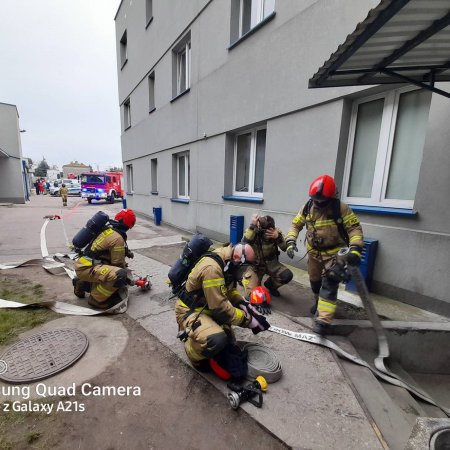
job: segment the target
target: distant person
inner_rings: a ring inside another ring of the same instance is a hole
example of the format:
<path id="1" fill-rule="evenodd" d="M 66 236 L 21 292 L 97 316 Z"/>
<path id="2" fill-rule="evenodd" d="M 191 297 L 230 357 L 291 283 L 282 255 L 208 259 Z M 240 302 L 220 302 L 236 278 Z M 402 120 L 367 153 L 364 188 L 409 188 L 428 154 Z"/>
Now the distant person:
<path id="1" fill-rule="evenodd" d="M 40 191 L 39 193 L 39 183 L 37 179 L 34 183 L 34 186 L 36 191 L 36 195 L 39 195 Z"/>
<path id="2" fill-rule="evenodd" d="M 45 185 L 46 193 L 48 194 L 50 191 L 50 182 L 48 181 L 46 181 Z"/>
<path id="3" fill-rule="evenodd" d="M 61 187 L 59 193 L 60 191 L 61 199 L 62 197 L 63 206 L 67 206 L 68 190 L 68 189 L 64 183 L 63 183 Z"/>
<path id="4" fill-rule="evenodd" d="M 44 185 L 42 179 L 40 179 L 38 183 L 39 191 L 40 194 L 44 194 Z"/>

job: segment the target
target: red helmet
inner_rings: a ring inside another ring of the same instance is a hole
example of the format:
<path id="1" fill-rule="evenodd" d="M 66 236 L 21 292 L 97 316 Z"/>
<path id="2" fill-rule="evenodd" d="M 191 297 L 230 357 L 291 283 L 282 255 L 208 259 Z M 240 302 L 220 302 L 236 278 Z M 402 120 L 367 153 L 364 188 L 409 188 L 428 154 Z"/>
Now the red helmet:
<path id="1" fill-rule="evenodd" d="M 249 299 L 251 304 L 260 305 L 264 303 L 265 304 L 269 305 L 270 303 L 270 294 L 268 290 L 264 287 L 262 286 L 257 286 L 251 291 L 250 295 L 250 299 Z"/>
<path id="2" fill-rule="evenodd" d="M 136 216 L 133 210 L 131 209 L 123 209 L 117 213 L 115 217 L 115 221 L 120 221 L 130 229 L 135 225 L 136 221 Z"/>
<path id="3" fill-rule="evenodd" d="M 331 176 L 327 175 L 322 175 L 315 179 L 310 186 L 309 191 L 309 196 L 314 200 L 322 201 L 334 198 L 336 195 L 336 185 L 334 180 Z"/>

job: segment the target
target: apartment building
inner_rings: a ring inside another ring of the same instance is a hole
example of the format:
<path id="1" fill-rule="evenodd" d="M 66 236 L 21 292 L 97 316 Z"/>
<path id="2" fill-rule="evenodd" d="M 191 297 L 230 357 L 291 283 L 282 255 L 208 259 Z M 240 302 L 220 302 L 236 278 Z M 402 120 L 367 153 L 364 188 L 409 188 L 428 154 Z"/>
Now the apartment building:
<path id="1" fill-rule="evenodd" d="M 366 236 L 379 241 L 372 290 L 450 316 L 450 285 L 446 276 L 450 243 L 449 177 L 450 101 L 444 97 L 413 85 L 399 84 L 308 89 L 308 80 L 355 28 L 379 2 L 371 0 L 123 0 L 115 17 L 118 78 L 122 133 L 121 137 L 128 206 L 151 217 L 154 207 L 161 207 L 163 222 L 190 231 L 202 231 L 214 239 L 228 239 L 230 215 L 243 215 L 247 225 L 253 212 L 272 215 L 280 227 L 287 231 L 292 219 L 306 201 L 309 185 L 314 178 L 325 173 L 335 177 L 342 199 L 351 205 L 360 217 Z M 300 244 L 300 257 L 306 250 Z M 304 267 L 306 258 L 298 263 Z"/>

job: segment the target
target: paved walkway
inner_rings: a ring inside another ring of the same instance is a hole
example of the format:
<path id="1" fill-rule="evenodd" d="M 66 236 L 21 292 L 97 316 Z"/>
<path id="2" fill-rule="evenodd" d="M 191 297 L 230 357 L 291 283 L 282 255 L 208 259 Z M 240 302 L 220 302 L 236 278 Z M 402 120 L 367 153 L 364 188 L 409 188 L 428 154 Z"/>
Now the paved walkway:
<path id="1" fill-rule="evenodd" d="M 264 407 L 259 409 L 247 403 L 241 407 L 265 428 L 293 448 L 329 449 L 373 449 L 382 448 L 379 440 L 334 356 L 327 349 L 268 332 L 262 333 L 255 337 L 249 330 L 237 328 L 238 339 L 260 342 L 274 350 L 282 362 L 284 375 L 280 381 L 270 386 L 264 397 Z M 129 232 L 129 246 L 135 253 L 135 257 L 130 263 L 130 268 L 142 275 L 151 274 L 154 289 L 148 292 L 131 289 L 129 308 L 127 314 L 178 356 L 182 362 L 188 364 L 182 345 L 176 338 L 177 330 L 174 312 L 174 301 L 171 297 L 166 281 L 170 261 L 174 262 L 182 246 L 183 236 L 180 232 L 165 226 L 156 227 L 151 220 L 139 216 L 137 225 Z M 57 199 L 33 197 L 33 205 L 20 205 L 9 209 L 5 222 L 5 232 L 9 233 L 9 240 L 3 243 L 0 262 L 9 262 L 39 256 L 39 242 L 38 231 L 44 215 L 62 213 L 67 234 L 70 238 L 99 208 L 112 215 L 122 207 L 118 202 L 114 205 L 100 204 L 87 205 L 78 198 L 69 198 L 69 208 L 62 210 Z M 310 319 L 292 321 L 283 310 L 283 304 L 300 304 L 311 300 L 307 276 L 304 271 L 294 269 L 296 283 L 290 292 L 286 291 L 287 300 L 282 297 L 274 302 L 274 313 L 269 317 L 270 324 L 295 331 L 309 331 Z M 387 317 L 418 322 L 447 320 L 430 313 L 376 296 L 377 311 Z M 48 237 L 50 253 L 66 251 L 66 244 L 61 224 L 53 223 Z M 340 298 L 355 305 L 359 300 L 351 294 L 341 291 Z M 213 377 L 206 376 L 222 393 L 227 391 L 225 384 Z"/>

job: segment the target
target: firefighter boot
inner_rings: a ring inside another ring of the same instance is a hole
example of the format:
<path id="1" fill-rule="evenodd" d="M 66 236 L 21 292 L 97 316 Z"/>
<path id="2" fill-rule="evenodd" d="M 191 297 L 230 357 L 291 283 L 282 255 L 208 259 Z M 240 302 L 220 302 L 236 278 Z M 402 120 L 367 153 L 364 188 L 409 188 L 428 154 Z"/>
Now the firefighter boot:
<path id="1" fill-rule="evenodd" d="M 333 319 L 336 309 L 336 301 L 319 297 L 317 309 L 317 315 L 314 321 L 313 333 L 314 332 L 322 336 L 330 333 L 332 319 Z"/>
<path id="2" fill-rule="evenodd" d="M 85 298 L 85 290 L 84 288 L 85 282 L 81 281 L 76 277 L 72 279 L 72 283 L 74 287 L 74 294 L 79 298 Z"/>
<path id="3" fill-rule="evenodd" d="M 270 294 L 275 297 L 280 297 L 281 294 L 275 286 L 273 281 L 272 278 L 268 278 L 264 283 L 264 286 L 268 289 Z"/>
<path id="4" fill-rule="evenodd" d="M 91 294 L 88 299 L 88 304 L 94 308 L 97 309 L 107 310 L 115 306 L 121 302 L 123 300 L 117 292 L 105 301 L 100 302 L 95 299 L 94 299 Z"/>
<path id="5" fill-rule="evenodd" d="M 314 299 L 315 303 L 314 304 L 310 309 L 310 313 L 314 316 L 316 315 L 317 311 L 317 307 L 319 296 L 318 294 L 314 294 Z"/>

